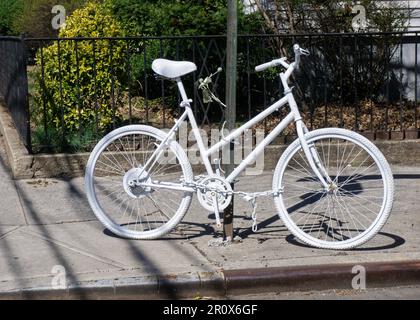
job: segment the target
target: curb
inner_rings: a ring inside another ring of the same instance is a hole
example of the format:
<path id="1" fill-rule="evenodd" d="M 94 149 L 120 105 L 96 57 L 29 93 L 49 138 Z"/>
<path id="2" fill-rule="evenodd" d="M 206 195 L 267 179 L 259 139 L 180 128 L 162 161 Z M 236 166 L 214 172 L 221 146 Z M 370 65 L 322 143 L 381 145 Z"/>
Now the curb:
<path id="1" fill-rule="evenodd" d="M 38 287 L 4 292 L 0 292 L 0 299 L 175 299 L 186 298 L 192 299 L 205 296 L 216 297 L 224 297 L 233 294 L 240 294 L 289 291 L 312 291 L 334 289 L 352 289 L 352 279 L 360 272 L 360 268 L 352 272 L 356 264 L 333 264 L 329 265 L 322 265 L 233 270 L 223 270 L 212 272 L 187 273 L 175 275 L 151 276 L 137 277 L 70 283 L 66 289 L 51 289 L 51 287 Z M 370 288 L 412 285 L 420 282 L 420 260 L 414 261 L 385 262 L 375 263 L 361 263 L 357 265 L 364 267 L 366 278 L 366 287 Z"/>
<path id="2" fill-rule="evenodd" d="M 0 300 L 33 299 L 55 299 L 59 300 L 66 299 L 156 299 L 168 299 L 191 298 L 206 296 L 226 296 L 225 280 L 223 272 L 219 271 L 214 272 L 203 272 L 185 273 L 174 275 L 147 276 L 88 281 L 68 283 L 66 288 L 58 289 L 52 289 L 51 286 L 43 286 L 0 292 Z"/>
<path id="3" fill-rule="evenodd" d="M 229 294 L 236 293 L 244 294 L 245 293 L 267 292 L 274 291 L 304 291 L 338 289 L 354 289 L 352 286 L 352 281 L 354 277 L 361 274 L 361 269 L 365 271 L 366 288 L 401 286 L 416 283 L 420 283 L 420 260 L 418 261 L 381 262 L 375 263 L 362 263 L 321 265 L 290 267 L 284 267 L 260 269 L 240 270 L 235 270 L 225 271 L 227 291 Z"/>

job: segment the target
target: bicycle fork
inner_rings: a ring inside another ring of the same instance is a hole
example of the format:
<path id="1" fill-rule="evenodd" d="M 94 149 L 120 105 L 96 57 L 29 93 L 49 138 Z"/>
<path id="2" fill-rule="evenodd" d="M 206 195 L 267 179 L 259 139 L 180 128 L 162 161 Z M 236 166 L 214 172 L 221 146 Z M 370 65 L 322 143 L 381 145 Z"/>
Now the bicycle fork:
<path id="1" fill-rule="evenodd" d="M 325 190 L 329 190 L 332 183 L 332 181 L 327 172 L 327 171 L 322 164 L 317 154 L 314 144 L 308 144 L 305 138 L 305 134 L 309 131 L 306 126 L 303 122 L 298 108 L 292 92 L 292 88 L 289 87 L 287 80 L 291 74 L 287 72 L 285 73 L 280 73 L 280 78 L 284 88 L 284 93 L 287 98 L 292 114 L 294 114 L 295 125 L 300 142 L 302 148 L 311 168 L 325 189 Z"/>
<path id="2" fill-rule="evenodd" d="M 306 126 L 301 119 L 296 121 L 296 127 L 301 146 L 303 150 L 311 168 L 325 189 L 325 190 L 329 190 L 331 185 L 333 182 L 324 166 L 320 160 L 314 144 L 315 143 L 308 143 L 305 138 L 305 134 L 309 132 Z"/>

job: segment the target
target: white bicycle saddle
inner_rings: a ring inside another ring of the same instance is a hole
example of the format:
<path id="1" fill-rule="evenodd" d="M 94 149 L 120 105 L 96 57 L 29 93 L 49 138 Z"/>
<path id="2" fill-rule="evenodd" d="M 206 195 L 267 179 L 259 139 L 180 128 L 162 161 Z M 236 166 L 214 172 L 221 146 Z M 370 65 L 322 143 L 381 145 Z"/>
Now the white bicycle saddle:
<path id="1" fill-rule="evenodd" d="M 177 78 L 194 71 L 198 69 L 193 62 L 185 61 L 174 61 L 160 58 L 153 61 L 152 66 L 153 71 L 158 74 L 166 78 L 173 79 Z"/>

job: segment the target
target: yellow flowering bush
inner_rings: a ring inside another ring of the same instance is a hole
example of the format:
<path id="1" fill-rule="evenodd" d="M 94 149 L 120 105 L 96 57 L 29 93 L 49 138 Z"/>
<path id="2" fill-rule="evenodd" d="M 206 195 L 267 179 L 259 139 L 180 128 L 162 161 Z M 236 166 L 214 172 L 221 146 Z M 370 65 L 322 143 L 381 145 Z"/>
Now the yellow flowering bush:
<path id="1" fill-rule="evenodd" d="M 38 50 L 36 57 L 36 65 L 35 88 L 33 117 L 40 124 L 44 115 L 43 104 L 45 100 L 48 123 L 54 130 L 60 130 L 63 126 L 66 134 L 90 128 L 105 130 L 110 126 L 114 118 L 119 119 L 117 97 L 121 90 L 121 79 L 123 72 L 125 47 L 123 41 L 105 39 L 97 40 L 67 39 L 65 38 L 98 37 L 121 37 L 123 33 L 119 24 L 105 7 L 94 1 L 90 1 L 82 8 L 74 11 L 71 16 L 67 18 L 65 26 L 60 30 L 59 35 L 60 40 L 54 41 L 52 45 Z M 41 78 L 44 73 L 44 82 Z"/>

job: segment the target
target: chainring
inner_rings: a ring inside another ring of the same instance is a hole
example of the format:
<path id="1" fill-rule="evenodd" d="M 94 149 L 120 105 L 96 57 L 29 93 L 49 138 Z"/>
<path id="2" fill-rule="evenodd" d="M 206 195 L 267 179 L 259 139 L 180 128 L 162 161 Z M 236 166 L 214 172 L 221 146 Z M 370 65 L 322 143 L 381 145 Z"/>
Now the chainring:
<path id="1" fill-rule="evenodd" d="M 200 181 L 197 193 L 198 199 L 201 205 L 207 210 L 213 212 L 214 210 L 214 205 L 213 200 L 215 195 L 218 206 L 218 210 L 222 211 L 228 207 L 231 202 L 232 198 L 232 189 L 230 183 L 223 178 L 215 175 L 216 176 L 209 176 Z"/>

